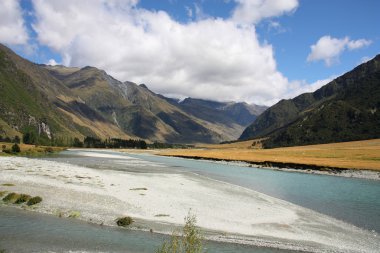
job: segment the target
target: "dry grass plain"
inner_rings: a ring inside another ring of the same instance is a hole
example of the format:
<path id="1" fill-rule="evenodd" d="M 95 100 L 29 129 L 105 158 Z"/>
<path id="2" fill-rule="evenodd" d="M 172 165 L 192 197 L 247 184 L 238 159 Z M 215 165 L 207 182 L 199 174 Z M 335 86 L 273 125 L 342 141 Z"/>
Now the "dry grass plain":
<path id="1" fill-rule="evenodd" d="M 216 145 L 207 145 L 199 146 L 195 149 L 180 149 L 159 151 L 157 154 L 167 156 L 194 157 L 208 159 L 218 159 L 229 161 L 243 161 L 253 163 L 271 162 L 276 163 L 310 165 L 321 167 L 329 167 L 347 169 L 360 169 L 380 171 L 380 139 L 349 142 L 302 146 L 281 148 L 269 149 L 264 149 L 252 148 L 253 141 L 248 141 L 228 144 Z"/>

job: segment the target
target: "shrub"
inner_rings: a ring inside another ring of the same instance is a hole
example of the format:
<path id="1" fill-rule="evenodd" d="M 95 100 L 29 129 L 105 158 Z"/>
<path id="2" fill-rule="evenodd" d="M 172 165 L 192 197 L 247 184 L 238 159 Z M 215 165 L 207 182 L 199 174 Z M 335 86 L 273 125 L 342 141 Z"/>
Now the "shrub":
<path id="1" fill-rule="evenodd" d="M 80 216 L 80 212 L 78 211 L 72 211 L 69 215 L 68 217 L 71 218 L 79 218 Z"/>
<path id="2" fill-rule="evenodd" d="M 4 203 L 5 202 L 9 202 L 14 203 L 20 196 L 21 195 L 14 192 L 11 193 L 10 193 L 6 196 L 3 198 Z"/>
<path id="3" fill-rule="evenodd" d="M 125 227 L 130 225 L 133 221 L 133 219 L 131 217 L 127 216 L 126 217 L 122 217 L 117 219 L 116 222 L 118 226 L 122 226 Z"/>
<path id="4" fill-rule="evenodd" d="M 41 202 L 42 200 L 42 198 L 38 196 L 34 197 L 33 197 L 28 200 L 27 205 L 29 206 L 37 204 Z"/>
<path id="5" fill-rule="evenodd" d="M 182 231 L 181 235 L 174 231 L 169 242 L 165 241 L 161 247 L 155 253 L 201 253 L 205 252 L 202 245 L 203 237 L 199 228 L 196 227 L 196 217 L 189 212 L 187 217 L 185 217 L 185 225 Z"/>
<path id="6" fill-rule="evenodd" d="M 11 152 L 11 150 L 9 149 L 3 149 L 2 151 L 5 153 L 10 154 Z"/>
<path id="7" fill-rule="evenodd" d="M 16 186 L 14 184 L 10 183 L 4 183 L 0 185 L 5 186 L 10 186 L 8 187 L 12 186 Z"/>
<path id="8" fill-rule="evenodd" d="M 52 147 L 46 147 L 45 150 L 46 153 L 53 153 L 54 151 Z"/>
<path id="9" fill-rule="evenodd" d="M 11 148 L 12 152 L 15 153 L 19 153 L 21 151 L 19 146 L 16 142 Z"/>
<path id="10" fill-rule="evenodd" d="M 16 204 L 20 204 L 25 202 L 29 200 L 31 197 L 30 195 L 24 194 L 20 194 L 19 196 L 14 203 Z"/>

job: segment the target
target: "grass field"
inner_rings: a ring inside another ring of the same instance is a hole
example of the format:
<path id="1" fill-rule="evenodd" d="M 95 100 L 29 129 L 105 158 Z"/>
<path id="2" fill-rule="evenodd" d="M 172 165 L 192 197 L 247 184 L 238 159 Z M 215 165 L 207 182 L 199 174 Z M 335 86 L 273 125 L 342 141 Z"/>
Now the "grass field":
<path id="1" fill-rule="evenodd" d="M 195 149 L 167 150 L 158 152 L 159 155 L 203 158 L 208 159 L 220 159 L 230 161 L 237 161 L 256 162 L 260 163 L 265 162 L 298 164 L 350 169 L 365 169 L 369 170 L 380 171 L 380 138 L 371 140 L 337 143 L 316 145 L 268 149 L 259 149 L 252 147 L 252 141 L 239 142 L 235 143 L 219 145 L 208 145 L 200 146 Z"/>

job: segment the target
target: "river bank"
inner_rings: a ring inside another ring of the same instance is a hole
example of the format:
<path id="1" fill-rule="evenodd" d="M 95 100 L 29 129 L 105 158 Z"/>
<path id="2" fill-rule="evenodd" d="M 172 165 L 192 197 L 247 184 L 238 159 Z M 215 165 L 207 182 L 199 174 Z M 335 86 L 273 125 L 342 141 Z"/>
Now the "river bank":
<path id="1" fill-rule="evenodd" d="M 298 163 L 287 163 L 267 161 L 259 162 L 255 162 L 244 160 L 233 160 L 200 156 L 183 155 L 179 155 L 161 154 L 161 155 L 169 157 L 176 157 L 186 159 L 200 160 L 216 162 L 244 166 L 276 170 L 292 172 L 299 172 L 303 173 L 312 174 L 326 175 L 365 179 L 376 180 L 380 180 L 380 171 L 366 170 L 363 169 L 357 170 L 345 168 L 323 166 L 319 165 L 314 165 Z M 160 155 L 158 152 L 157 155 Z"/>
<path id="2" fill-rule="evenodd" d="M 301 172 L 313 174 L 326 174 L 338 176 L 361 178 L 380 180 L 380 139 L 337 143 L 323 144 L 315 145 L 290 147 L 270 149 L 263 149 L 253 148 L 252 141 L 237 142 L 228 144 L 210 145 L 199 145 L 194 149 L 157 150 L 155 154 L 164 156 L 203 160 L 208 160 L 222 162 L 242 163 L 249 166 L 255 167 L 276 169 Z"/>
<path id="3" fill-rule="evenodd" d="M 16 157 L 0 157 L 0 191 L 24 193 L 41 196 L 43 200 L 34 211 L 66 217 L 75 212 L 80 214 L 77 218 L 99 224 L 114 225 L 117 217 L 129 215 L 137 221 L 132 225 L 133 229 L 150 230 L 162 233 L 170 233 L 173 227 L 181 226 L 189 208 L 197 216 L 199 225 L 206 231 L 208 239 L 252 244 L 262 246 L 302 250 L 313 252 L 371 252 L 380 246 L 375 234 L 329 217 L 278 199 L 238 186 L 194 175 L 160 172 L 162 165 L 145 161 L 119 154 L 110 154 L 98 152 L 78 151 L 78 153 L 89 158 L 115 159 L 116 163 L 122 163 L 126 166 L 138 166 L 141 170 L 145 168 L 156 169 L 155 173 L 117 171 L 113 170 L 94 169 L 63 163 Z"/>

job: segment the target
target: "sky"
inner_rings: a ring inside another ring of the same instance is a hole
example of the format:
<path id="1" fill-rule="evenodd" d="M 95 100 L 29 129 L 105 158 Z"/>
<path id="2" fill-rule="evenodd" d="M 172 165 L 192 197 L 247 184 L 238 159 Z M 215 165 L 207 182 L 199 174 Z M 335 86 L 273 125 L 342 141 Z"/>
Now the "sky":
<path id="1" fill-rule="evenodd" d="M 169 0 L 0 0 L 0 42 L 6 45 L 23 57 L 35 63 L 78 67 L 93 66 L 104 70 L 118 80 L 145 84 L 153 91 L 170 97 L 183 98 L 190 97 L 223 101 L 243 101 L 256 104 L 271 105 L 282 99 L 292 98 L 304 92 L 311 92 L 380 53 L 380 14 L 380 1 L 374 0 Z"/>

